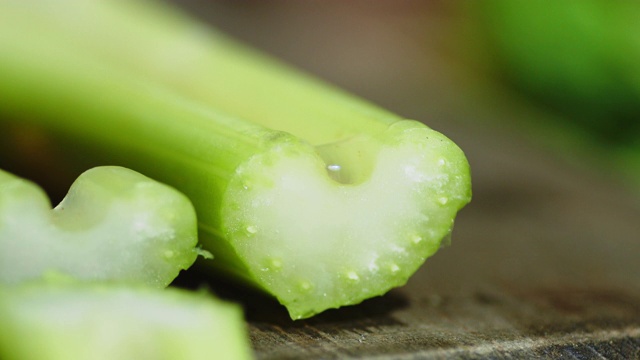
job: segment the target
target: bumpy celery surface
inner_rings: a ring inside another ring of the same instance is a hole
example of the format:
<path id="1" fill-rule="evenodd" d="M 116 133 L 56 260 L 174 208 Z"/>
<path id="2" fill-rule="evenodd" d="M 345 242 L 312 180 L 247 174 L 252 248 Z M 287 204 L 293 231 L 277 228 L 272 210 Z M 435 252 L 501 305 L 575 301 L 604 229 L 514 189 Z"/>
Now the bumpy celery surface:
<path id="1" fill-rule="evenodd" d="M 164 290 L 109 284 L 85 285 L 57 283 L 30 283 L 13 286 L 0 286 L 0 358 L 10 360 L 67 360 L 71 359 L 102 360 L 125 359 L 148 360 L 163 360 L 248 359 L 252 357 L 241 309 L 235 305 L 220 301 L 204 293 L 197 294 L 173 288 Z"/>
<path id="2" fill-rule="evenodd" d="M 239 45 L 203 25 L 149 2 L 100 1 L 8 1 L 0 5 L 0 110 L 18 120 L 0 125 L 8 129 L 27 125 L 46 132 L 90 163 L 105 161 L 130 167 L 177 188 L 189 197 L 197 210 L 201 243 L 216 256 L 212 266 L 276 297 L 297 320 L 331 308 L 353 304 L 401 285 L 439 248 L 441 240 L 450 233 L 456 213 L 471 199 L 469 167 L 462 151 L 448 138 L 418 122 L 406 120 L 300 74 Z"/>
<path id="3" fill-rule="evenodd" d="M 125 168 L 111 166 L 91 169 L 78 178 L 63 201 L 53 209 L 45 193 L 35 184 L 0 170 L 0 284 L 11 284 L 54 276 L 64 276 L 87 281 L 115 281 L 125 283 L 143 284 L 160 288 L 167 286 L 180 272 L 193 264 L 197 256 L 197 231 L 195 211 L 187 198 L 174 189 Z"/>

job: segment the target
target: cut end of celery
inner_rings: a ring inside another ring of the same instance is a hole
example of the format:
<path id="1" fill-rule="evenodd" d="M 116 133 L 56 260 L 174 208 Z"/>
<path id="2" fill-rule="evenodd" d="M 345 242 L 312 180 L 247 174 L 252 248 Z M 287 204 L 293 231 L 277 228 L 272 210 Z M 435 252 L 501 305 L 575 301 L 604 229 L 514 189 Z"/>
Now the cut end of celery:
<path id="1" fill-rule="evenodd" d="M 251 359 L 251 350 L 241 310 L 238 306 L 218 300 L 204 293 L 194 293 L 176 289 L 157 290 L 148 288 L 111 285 L 82 285 L 51 283 L 0 287 L 0 317 L 2 321 L 0 332 L 0 356 L 4 359 L 48 359 L 52 360 L 83 359 L 138 359 L 142 360 L 241 359 Z"/>
<path id="2" fill-rule="evenodd" d="M 178 275 L 179 271 L 192 265 L 197 256 L 197 229 L 195 213 L 189 200 L 179 192 L 133 171 L 119 167 L 98 167 L 83 173 L 72 186 L 67 196 L 53 211 L 48 199 L 42 190 L 35 184 L 3 172 L 0 177 L 0 283 L 15 283 L 49 276 L 53 273 L 83 280 L 114 280 L 165 287 Z"/>
<path id="3" fill-rule="evenodd" d="M 471 200 L 469 167 L 463 152 L 446 137 L 415 121 L 400 121 L 390 126 L 384 134 L 365 141 L 369 158 L 358 159 L 357 150 L 341 144 L 350 154 L 320 150 L 336 159 L 335 163 L 328 162 L 310 146 L 285 138 L 276 141 L 271 151 L 256 156 L 239 168 L 228 189 L 224 202 L 224 224 L 227 237 L 259 286 L 277 298 L 288 310 L 293 319 L 307 318 L 327 309 L 358 303 L 401 285 L 440 247 L 441 242 L 451 231 L 456 212 Z M 340 170 L 356 181 L 340 181 Z"/>

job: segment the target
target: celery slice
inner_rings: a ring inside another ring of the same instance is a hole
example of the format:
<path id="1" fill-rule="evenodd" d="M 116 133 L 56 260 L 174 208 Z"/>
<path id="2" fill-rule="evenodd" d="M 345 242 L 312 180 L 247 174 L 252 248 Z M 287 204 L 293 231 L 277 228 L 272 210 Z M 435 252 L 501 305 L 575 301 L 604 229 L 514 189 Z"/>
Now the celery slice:
<path id="1" fill-rule="evenodd" d="M 173 288 L 161 290 L 144 287 L 135 287 L 110 284 L 78 285 L 54 283 L 50 284 L 28 284 L 0 287 L 0 355 L 1 359 L 16 360 L 38 359 L 47 360 L 88 359 L 95 360 L 130 359 L 143 360 L 250 359 L 252 354 L 241 310 L 238 306 L 218 300 L 204 293 L 195 293 Z"/>
<path id="2" fill-rule="evenodd" d="M 66 0 L 65 4 L 78 4 L 78 15 L 56 10 L 50 18 L 44 15 L 58 2 L 45 1 L 20 7 L 25 2 L 9 1 L 0 10 L 0 109 L 21 120 L 4 126 L 38 126 L 62 139 L 69 147 L 83 149 L 82 157 L 95 162 L 106 161 L 134 168 L 179 189 L 191 199 L 198 214 L 201 243 L 217 257 L 210 265 L 276 297 L 295 319 L 309 317 L 326 309 L 356 303 L 403 284 L 450 233 L 456 213 L 471 199 L 469 166 L 462 151 L 446 137 L 420 123 L 394 115 L 292 71 L 229 40 L 202 25 L 148 3 L 105 1 L 81 2 Z"/>
<path id="3" fill-rule="evenodd" d="M 95 168 L 83 173 L 73 184 L 64 200 L 52 210 L 47 196 L 37 185 L 0 170 L 0 283 L 16 283 L 50 276 L 56 274 L 84 280 L 103 280 L 145 284 L 161 288 L 167 286 L 180 272 L 193 264 L 197 256 L 197 232 L 195 211 L 187 198 L 175 190 L 128 169 L 111 166 Z"/>

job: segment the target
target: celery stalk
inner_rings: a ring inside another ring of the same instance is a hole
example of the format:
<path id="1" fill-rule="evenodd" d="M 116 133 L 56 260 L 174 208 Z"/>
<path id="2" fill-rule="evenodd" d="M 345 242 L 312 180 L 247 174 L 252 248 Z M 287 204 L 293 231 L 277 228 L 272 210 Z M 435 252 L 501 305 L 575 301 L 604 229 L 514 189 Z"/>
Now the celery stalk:
<path id="1" fill-rule="evenodd" d="M 241 309 L 236 305 L 220 301 L 204 293 L 198 294 L 172 288 L 164 290 L 109 284 L 80 285 L 53 283 L 0 286 L 0 355 L 1 359 L 20 360 L 40 359 L 47 360 L 88 359 L 95 360 L 129 359 L 144 360 L 248 359 L 253 358 Z"/>
<path id="2" fill-rule="evenodd" d="M 0 283 L 9 284 L 48 277 L 57 274 L 87 281 L 100 280 L 144 284 L 161 288 L 167 286 L 180 272 L 193 264 L 197 256 L 197 233 L 195 213 L 188 199 L 174 189 L 154 181 L 128 169 L 117 167 L 101 167 L 92 169 L 82 174 L 71 187 L 67 197 L 52 210 L 47 196 L 37 185 L 0 170 Z"/>
<path id="3" fill-rule="evenodd" d="M 5 2 L 0 10 L 0 109 L 20 122 L 5 121 L 4 127 L 29 125 L 42 128 L 95 162 L 107 161 L 127 166 L 176 187 L 192 200 L 198 215 L 201 243 L 216 256 L 210 265 L 276 297 L 295 319 L 308 317 L 327 309 L 356 303 L 404 284 L 450 233 L 456 213 L 471 199 L 469 166 L 462 151 L 446 137 L 420 123 L 394 115 L 291 70 L 263 56 L 246 49 L 206 27 L 149 2 L 92 1 L 65 0 L 78 12 L 54 11 L 58 2 Z"/>

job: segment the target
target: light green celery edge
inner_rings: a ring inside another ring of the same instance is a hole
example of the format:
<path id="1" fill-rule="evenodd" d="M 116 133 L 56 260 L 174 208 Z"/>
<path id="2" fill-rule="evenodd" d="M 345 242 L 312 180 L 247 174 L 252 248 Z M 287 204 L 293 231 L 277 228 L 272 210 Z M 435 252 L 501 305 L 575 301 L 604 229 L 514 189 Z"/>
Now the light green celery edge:
<path id="1" fill-rule="evenodd" d="M 243 263 L 223 238 L 220 205 L 230 180 L 240 164 L 282 142 L 297 141 L 291 134 L 314 146 L 335 142 L 363 133 L 375 138 L 393 124 L 404 119 L 290 69 L 267 57 L 237 44 L 204 25 L 176 13 L 155 2 L 55 0 L 31 1 L 8 0 L 0 4 L 0 107 L 20 121 L 58 135 L 62 141 L 72 139 L 78 156 L 83 157 L 87 148 L 93 150 L 92 156 L 112 160 L 169 184 L 183 192 L 191 199 L 198 214 L 201 243 L 216 256 L 211 264 L 256 286 Z"/>
<path id="2" fill-rule="evenodd" d="M 47 282 L 30 282 L 15 286 L 0 286 L 0 311 L 3 321 L 0 331 L 0 356 L 4 359 L 43 359 L 56 360 L 79 359 L 108 360 L 115 359 L 164 360 L 227 359 L 231 360 L 252 359 L 253 355 L 241 309 L 238 305 L 222 301 L 204 292 L 196 293 L 174 288 L 162 290 L 139 286 L 105 283 L 82 284 L 60 279 Z"/>

